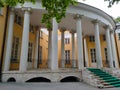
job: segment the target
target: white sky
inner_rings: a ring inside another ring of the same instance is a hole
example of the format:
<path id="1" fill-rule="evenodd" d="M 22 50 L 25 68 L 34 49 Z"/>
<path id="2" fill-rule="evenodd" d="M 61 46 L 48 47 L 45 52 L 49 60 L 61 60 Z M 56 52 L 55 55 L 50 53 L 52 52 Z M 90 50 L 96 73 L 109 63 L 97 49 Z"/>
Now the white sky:
<path id="1" fill-rule="evenodd" d="M 110 15 L 115 18 L 118 18 L 116 17 L 120 16 L 120 1 L 118 4 L 114 4 L 111 8 L 108 8 L 108 2 L 104 2 L 104 0 L 88 0 L 82 1 L 84 0 L 77 0 L 80 2 L 93 6 L 102 10 Z"/>

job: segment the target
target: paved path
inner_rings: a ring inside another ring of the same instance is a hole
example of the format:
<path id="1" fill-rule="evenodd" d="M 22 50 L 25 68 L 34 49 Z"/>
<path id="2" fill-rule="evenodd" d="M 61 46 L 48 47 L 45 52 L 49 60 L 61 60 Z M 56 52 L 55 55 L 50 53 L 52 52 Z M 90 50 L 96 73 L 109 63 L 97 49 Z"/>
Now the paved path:
<path id="1" fill-rule="evenodd" d="M 96 88 L 80 82 L 81 83 L 0 83 L 0 90 L 120 90 L 120 88 L 114 88 L 100 89 Z"/>

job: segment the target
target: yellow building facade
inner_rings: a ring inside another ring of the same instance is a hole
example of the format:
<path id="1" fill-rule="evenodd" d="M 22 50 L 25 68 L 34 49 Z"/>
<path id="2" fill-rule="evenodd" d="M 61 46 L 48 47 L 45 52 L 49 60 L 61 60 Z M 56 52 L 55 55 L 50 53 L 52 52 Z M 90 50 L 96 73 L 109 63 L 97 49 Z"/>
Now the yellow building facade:
<path id="1" fill-rule="evenodd" d="M 8 76 L 4 76 L 8 74 L 8 70 L 11 75 L 15 73 L 15 78 L 19 78 L 17 76 L 18 74 L 23 75 L 20 73 L 25 73 L 25 75 L 33 73 L 40 73 L 39 76 L 41 75 L 41 72 L 34 72 L 34 70 L 42 71 L 43 69 L 43 72 L 48 70 L 45 77 L 49 77 L 47 74 L 52 72 L 58 74 L 59 70 L 70 69 L 75 69 L 79 70 L 83 68 L 84 67 L 90 67 L 99 68 L 104 67 L 111 68 L 113 67 L 118 69 L 119 65 L 120 48 L 119 46 L 120 42 L 119 38 L 119 34 L 114 33 L 115 35 L 113 39 L 113 37 L 109 38 L 111 34 L 109 34 L 115 30 L 109 30 L 109 26 L 103 22 L 101 22 L 98 20 L 93 18 L 93 19 L 87 17 L 87 16 L 82 18 L 82 17 L 83 16 L 74 14 L 72 16 L 69 12 L 64 21 L 63 21 L 57 26 L 57 22 L 53 22 L 53 30 L 47 30 L 43 24 L 41 24 L 39 20 L 37 22 L 38 17 L 42 18 L 42 14 L 46 11 L 41 10 L 39 14 L 39 9 L 23 8 L 24 9 L 22 12 L 21 8 L 8 9 L 5 7 L 1 8 L 0 9 L 0 55 L 2 63 L 2 65 L 3 77 L 3 81 L 8 81 L 6 80 L 10 77 Z M 112 28 L 113 29 L 114 25 L 114 21 L 107 15 L 105 13 L 105 16 L 110 18 L 105 19 L 102 17 L 105 22 L 107 22 L 107 19 L 110 23 L 110 28 Z M 115 61 L 113 58 L 116 57 L 114 54 L 112 58 L 112 61 L 110 61 L 111 57 L 110 56 L 116 49 L 117 58 Z M 112 43 L 108 41 L 110 41 L 114 42 L 115 37 L 116 42 L 109 49 L 108 44 L 108 43 Z M 82 30 L 80 26 L 80 25 L 83 26 L 83 32 L 78 30 Z M 26 77 L 27 79 L 25 80 L 29 80 L 31 78 Z M 108 48 L 110 52 L 112 53 L 108 53 Z M 7 13 L 8 11 L 8 16 L 6 17 Z M 73 28 L 74 26 L 75 30 L 70 28 Z M 31 71 L 28 74 L 27 71 Z M 69 21 L 67 23 L 67 20 L 71 20 Z M 71 19 L 74 16 L 77 16 Z M 5 26 L 6 21 L 7 25 Z M 53 70 L 54 71 L 49 71 L 49 70 Z M 12 32 L 14 33 L 10 33 L 10 31 Z M 3 48 L 2 46 L 4 46 L 4 50 Z M 49 76 L 53 76 L 55 75 L 51 75 Z M 58 30 L 55 32 L 53 31 Z M 8 58 L 9 56 L 10 60 Z M 35 77 L 34 74 L 33 77 Z M 69 24 L 71 25 L 66 25 Z M 16 73 L 13 72 L 15 71 Z M 62 73 L 65 71 L 61 72 Z"/>
<path id="2" fill-rule="evenodd" d="M 19 40 L 18 39 L 19 47 L 17 53 L 18 54 L 17 57 L 17 61 L 13 62 L 11 62 L 10 67 L 11 70 L 18 70 L 19 68 L 20 57 L 21 47 L 20 49 L 22 39 L 23 23 L 23 17 L 19 16 L 16 12 L 15 17 L 16 17 L 14 23 L 13 43 L 16 41 L 14 41 L 17 37 Z M 40 57 L 42 57 L 42 61 L 39 62 L 42 62 L 38 64 L 38 68 L 48 68 L 48 31 L 46 31 L 47 33 L 44 32 L 45 29 L 43 29 L 39 31 L 39 43 L 40 47 L 38 47 L 42 49 L 40 53 L 42 53 Z M 95 49 L 95 43 L 94 41 L 96 40 L 90 41 L 90 38 L 93 37 L 94 40 L 94 36 L 89 36 L 85 36 L 82 38 L 86 38 L 87 49 L 88 57 L 88 67 L 95 67 L 96 60 L 95 62 L 92 62 L 92 60 L 91 51 L 89 50 L 94 49 Z M 72 67 L 71 62 L 72 64 L 72 45 L 71 34 L 70 32 L 66 30 L 65 32 L 65 36 L 69 36 L 66 38 L 65 39 L 65 50 L 69 51 L 69 57 L 67 57 L 71 60 L 69 61 L 67 61 L 69 62 L 65 64 L 65 67 L 70 67 L 68 68 Z M 1 39 L 0 40 L 0 55 L 2 55 L 2 47 L 4 34 L 5 20 L 6 18 L 7 8 L 3 7 L 5 8 L 1 8 L 0 25 L 1 25 L 0 28 L 1 26 L 0 35 Z M 36 37 L 36 27 L 31 25 L 30 28 L 31 26 L 30 30 L 31 29 L 29 33 L 29 42 L 32 43 L 33 47 L 32 45 L 32 63 L 31 70 L 34 66 L 35 49 Z M 106 44 L 105 35 L 100 35 L 101 49 L 102 54 L 102 58 L 103 66 L 106 67 L 108 66 L 108 63 L 106 61 L 107 57 L 105 49 L 107 48 Z M 61 67 L 61 33 L 59 30 L 58 32 L 59 37 L 58 42 L 58 53 L 59 67 Z M 120 55 L 120 50 L 119 43 L 120 43 L 118 34 L 116 34 L 117 45 L 118 51 L 119 57 Z M 77 62 L 77 47 L 76 42 L 77 44 L 76 38 L 75 36 L 75 50 L 76 64 Z M 67 42 L 66 39 L 68 39 L 68 43 L 66 43 Z M 13 48 L 15 48 L 14 46 Z M 21 20 L 18 20 L 19 19 Z"/>

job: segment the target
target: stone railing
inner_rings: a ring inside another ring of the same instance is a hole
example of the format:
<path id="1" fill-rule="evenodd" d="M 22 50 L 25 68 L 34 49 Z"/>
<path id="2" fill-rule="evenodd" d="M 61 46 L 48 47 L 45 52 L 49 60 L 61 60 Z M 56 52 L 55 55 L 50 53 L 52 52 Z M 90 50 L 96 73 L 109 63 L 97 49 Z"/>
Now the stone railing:
<path id="1" fill-rule="evenodd" d="M 95 87 L 102 88 L 104 87 L 99 79 L 95 76 L 93 75 L 95 74 L 93 74 L 89 71 L 86 69 L 85 68 L 82 72 L 82 77 L 84 82 Z"/>
<path id="2" fill-rule="evenodd" d="M 107 72 L 113 75 L 114 76 L 118 77 L 119 79 L 120 77 L 120 69 L 118 68 L 103 68 L 103 71 Z"/>

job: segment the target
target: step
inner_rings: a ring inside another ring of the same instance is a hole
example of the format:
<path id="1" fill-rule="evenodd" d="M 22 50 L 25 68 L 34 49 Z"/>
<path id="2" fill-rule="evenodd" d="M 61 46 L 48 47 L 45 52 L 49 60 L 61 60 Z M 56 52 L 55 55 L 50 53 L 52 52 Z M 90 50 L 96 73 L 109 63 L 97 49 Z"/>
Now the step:
<path id="1" fill-rule="evenodd" d="M 97 79 L 101 81 L 99 82 L 104 85 L 104 88 L 109 88 L 116 87 L 120 87 L 120 79 L 119 79 L 108 73 L 96 68 L 88 68 L 89 71 L 93 74 L 94 74 Z"/>
<path id="2" fill-rule="evenodd" d="M 108 78 L 104 79 L 106 78 L 101 78 L 101 79 L 106 81 L 106 80 L 117 79 L 115 78 Z"/>
<path id="3" fill-rule="evenodd" d="M 115 87 L 120 87 L 120 82 L 119 84 L 113 85 Z"/>
<path id="4" fill-rule="evenodd" d="M 113 86 L 111 85 L 106 85 L 108 86 L 104 86 L 104 88 L 113 88 Z"/>
<path id="5" fill-rule="evenodd" d="M 96 76 L 103 77 L 112 77 L 112 75 L 98 75 Z"/>
<path id="6" fill-rule="evenodd" d="M 112 82 L 108 82 L 111 84 L 116 84 L 120 83 L 120 81 L 116 81 Z"/>
<path id="7" fill-rule="evenodd" d="M 94 73 L 96 75 L 104 75 L 113 76 L 108 74 L 104 74 L 100 73 L 102 74 Z"/>
<path id="8" fill-rule="evenodd" d="M 105 74 L 109 74 L 109 73 L 98 71 L 100 72 L 96 71 L 90 71 L 94 73 L 103 74 L 104 73 Z"/>
<path id="9" fill-rule="evenodd" d="M 106 80 L 107 79 L 114 79 L 112 78 L 117 79 L 116 77 L 115 77 L 103 77 L 102 79 Z"/>
<path id="10" fill-rule="evenodd" d="M 86 68 L 89 70 L 99 70 L 101 69 L 95 68 Z"/>
<path id="11" fill-rule="evenodd" d="M 108 82 L 119 81 L 118 79 L 110 79 L 106 80 L 103 81 Z"/>
<path id="12" fill-rule="evenodd" d="M 92 73 L 99 74 L 107 74 L 109 73 L 101 72 L 94 72 Z"/>

